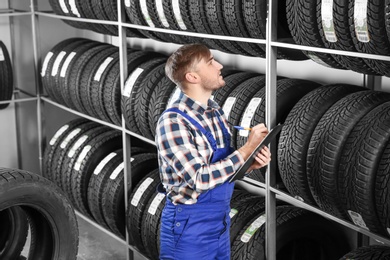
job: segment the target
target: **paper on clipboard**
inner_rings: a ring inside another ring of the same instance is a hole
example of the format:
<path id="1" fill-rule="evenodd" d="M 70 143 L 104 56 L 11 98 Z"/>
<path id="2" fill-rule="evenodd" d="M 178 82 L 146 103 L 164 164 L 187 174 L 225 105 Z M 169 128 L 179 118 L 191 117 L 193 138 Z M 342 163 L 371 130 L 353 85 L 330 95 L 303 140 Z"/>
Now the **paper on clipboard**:
<path id="1" fill-rule="evenodd" d="M 245 175 L 247 171 L 252 164 L 257 154 L 263 147 L 268 145 L 271 141 L 275 139 L 278 134 L 282 130 L 283 124 L 278 124 L 268 133 L 262 141 L 254 150 L 241 167 L 237 170 L 235 174 L 233 174 L 229 181 L 230 183 L 236 180 L 242 179 Z"/>

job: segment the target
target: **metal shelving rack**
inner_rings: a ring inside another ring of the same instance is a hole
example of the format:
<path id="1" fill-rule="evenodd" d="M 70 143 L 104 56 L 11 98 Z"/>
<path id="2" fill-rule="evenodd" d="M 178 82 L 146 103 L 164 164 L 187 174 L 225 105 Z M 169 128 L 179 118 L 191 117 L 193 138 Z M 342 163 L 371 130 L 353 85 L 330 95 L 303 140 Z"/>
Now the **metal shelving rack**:
<path id="1" fill-rule="evenodd" d="M 149 144 L 154 145 L 152 141 L 130 131 L 126 129 L 123 117 L 121 127 L 97 119 L 73 110 L 52 101 L 43 95 L 39 72 L 41 55 L 40 50 L 40 40 L 37 36 L 39 31 L 39 17 L 46 17 L 57 19 L 71 20 L 92 23 L 98 23 L 118 26 L 119 39 L 121 90 L 123 89 L 127 74 L 127 47 L 126 27 L 152 31 L 205 38 L 209 38 L 265 44 L 266 48 L 266 122 L 269 127 L 274 127 L 276 118 L 276 104 L 277 48 L 285 48 L 299 50 L 303 50 L 365 58 L 390 61 L 390 57 L 384 56 L 334 50 L 278 42 L 276 31 L 277 26 L 277 0 L 268 0 L 267 40 L 206 34 L 178 31 L 131 24 L 125 22 L 125 13 L 122 1 L 117 0 L 118 8 L 118 21 L 105 21 L 62 16 L 38 10 L 38 0 L 30 0 L 30 12 L 9 9 L 0 11 L 0 16 L 31 16 L 34 54 L 34 66 L 36 78 L 36 95 L 27 94 L 28 98 L 16 99 L 10 102 L 37 101 L 37 108 L 39 151 L 39 164 L 42 170 L 43 152 L 45 145 L 45 129 L 43 111 L 43 104 L 47 103 L 74 114 L 113 128 L 122 131 L 125 166 L 125 185 L 129 182 L 128 178 L 131 174 L 130 159 L 131 136 Z M 351 223 L 337 218 L 303 202 L 275 188 L 275 177 L 271 173 L 277 166 L 273 160 L 267 170 L 265 184 L 246 178 L 238 184 L 249 190 L 266 196 L 266 259 L 271 260 L 276 259 L 276 238 L 275 203 L 277 198 L 291 204 L 308 210 L 321 215 L 329 219 L 376 240 L 390 245 L 390 240 L 372 233 Z M 126 241 L 80 214 L 76 214 L 90 222 L 95 226 L 123 243 L 127 248 L 127 259 L 133 259 L 136 249 L 128 244 L 128 236 L 126 232 Z M 375 77 L 367 76 L 367 86 L 375 89 Z M 127 209 L 127 188 L 131 188 L 131 182 L 129 187 L 125 187 L 125 204 Z M 276 144 L 271 147 L 271 153 L 276 154 Z M 17 94 L 23 90 L 16 90 Z"/>

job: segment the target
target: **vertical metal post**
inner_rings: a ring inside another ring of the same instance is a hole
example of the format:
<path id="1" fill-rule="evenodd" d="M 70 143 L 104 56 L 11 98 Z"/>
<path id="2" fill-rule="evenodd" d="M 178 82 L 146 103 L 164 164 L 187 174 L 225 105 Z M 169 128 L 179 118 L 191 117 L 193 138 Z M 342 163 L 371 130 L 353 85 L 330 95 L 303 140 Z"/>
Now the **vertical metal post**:
<path id="1" fill-rule="evenodd" d="M 41 78 L 39 74 L 39 70 L 40 66 L 39 67 L 40 55 L 40 42 L 39 44 L 40 37 L 38 37 L 39 28 L 38 17 L 35 12 L 38 6 L 37 0 L 30 0 L 30 6 L 32 14 L 31 13 L 32 36 L 34 60 L 34 71 L 36 88 L 37 102 L 37 122 L 38 132 L 39 154 L 39 166 L 41 173 L 43 169 L 43 152 L 46 144 L 44 136 L 44 125 L 43 106 L 43 102 L 41 98 L 42 92 Z"/>
<path id="2" fill-rule="evenodd" d="M 123 94 L 126 79 L 127 79 L 128 70 L 127 65 L 127 46 L 126 27 L 122 26 L 125 21 L 125 12 L 123 4 L 121 0 L 117 0 L 118 12 L 118 30 L 119 40 L 120 72 L 120 82 L 121 94 Z M 125 208 L 127 213 L 128 203 L 128 191 L 132 188 L 131 159 L 131 146 L 130 137 L 125 131 L 126 127 L 124 118 L 122 113 L 122 136 L 123 148 L 124 170 L 124 192 Z M 134 252 L 127 248 L 126 253 L 127 259 L 134 259 Z M 126 243 L 129 244 L 129 235 L 126 228 Z"/>
<path id="3" fill-rule="evenodd" d="M 381 84 L 382 80 L 382 76 L 369 75 L 365 74 L 363 75 L 364 79 L 364 87 L 366 87 L 372 90 L 378 90 L 378 91 L 382 89 Z"/>
<path id="4" fill-rule="evenodd" d="M 276 104 L 277 68 L 276 60 L 277 58 L 277 48 L 271 45 L 271 41 L 277 40 L 277 0 L 268 0 L 268 10 L 266 38 L 266 124 L 269 129 L 275 126 L 276 122 Z M 266 260 L 276 260 L 276 212 L 275 208 L 276 202 L 276 198 L 275 193 L 271 192 L 270 187 L 275 186 L 275 184 L 276 160 L 272 159 L 267 169 L 265 185 L 266 183 Z M 273 158 L 276 158 L 277 151 L 275 141 L 270 146 L 271 153 Z"/>

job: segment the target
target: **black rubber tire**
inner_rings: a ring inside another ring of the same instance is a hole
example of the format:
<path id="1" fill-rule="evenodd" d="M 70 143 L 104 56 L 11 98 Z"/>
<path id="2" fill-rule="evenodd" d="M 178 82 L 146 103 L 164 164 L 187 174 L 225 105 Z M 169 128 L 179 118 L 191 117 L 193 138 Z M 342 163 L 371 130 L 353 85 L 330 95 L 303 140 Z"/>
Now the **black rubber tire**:
<path id="1" fill-rule="evenodd" d="M 111 128 L 104 126 L 99 126 L 90 129 L 86 131 L 79 137 L 72 140 L 73 142 L 72 144 L 66 152 L 63 162 L 60 174 L 62 178 L 63 189 L 68 198 L 72 203 L 72 205 L 76 207 L 77 203 L 73 196 L 71 181 L 73 177 L 71 173 L 77 158 L 82 150 L 85 143 L 99 135 L 111 130 Z"/>
<path id="2" fill-rule="evenodd" d="M 390 41 L 388 37 L 388 33 L 389 13 L 388 15 L 390 1 L 386 0 L 387 1 L 367 1 L 367 28 L 369 36 L 369 42 L 360 42 L 356 34 L 356 28 L 354 20 L 354 1 L 349 1 L 349 19 L 350 31 L 355 47 L 359 52 L 386 56 L 390 56 Z M 371 68 L 373 70 L 380 75 L 390 76 L 390 62 L 371 59 L 365 59 L 365 61 Z"/>
<path id="3" fill-rule="evenodd" d="M 348 11 L 348 1 L 342 0 L 337 0 L 333 1 L 333 7 L 332 14 L 333 20 L 329 21 L 334 24 L 332 24 L 334 31 L 334 36 L 331 32 L 331 37 L 328 37 L 331 41 L 328 40 L 324 31 L 324 24 L 322 21 L 322 9 L 321 0 L 317 0 L 317 24 L 321 38 L 326 48 L 347 51 L 358 52 L 354 45 L 350 30 Z M 354 71 L 359 73 L 368 74 L 376 74 L 366 63 L 365 59 L 354 57 L 342 55 L 332 55 L 336 61 L 346 68 Z M 335 39 L 331 39 L 331 38 L 335 36 Z M 334 43 L 333 40 L 337 40 Z"/>
<path id="4" fill-rule="evenodd" d="M 102 204 L 104 219 L 114 233 L 122 237 L 125 237 L 126 227 L 126 213 L 124 201 L 124 185 L 123 162 L 115 169 L 113 174 L 117 171 L 115 177 L 111 176 L 107 181 L 102 200 Z M 154 169 L 158 168 L 157 155 L 154 153 L 143 153 L 132 156 L 131 167 L 131 178 L 132 186 L 136 186 L 145 175 Z M 119 172 L 118 169 L 122 169 Z"/>
<path id="5" fill-rule="evenodd" d="M 159 169 L 155 169 L 148 173 L 134 188 L 132 192 L 129 197 L 129 202 L 127 212 L 126 214 L 127 218 L 127 230 L 129 234 L 129 244 L 134 245 L 139 251 L 143 252 L 147 251 L 144 246 L 143 247 L 141 229 L 142 231 L 142 217 L 145 210 L 148 202 L 153 195 L 155 195 L 156 189 L 161 182 L 159 174 Z"/>
<path id="6" fill-rule="evenodd" d="M 139 84 L 143 86 L 141 91 L 139 95 L 140 101 L 136 104 L 138 105 L 135 109 L 135 115 L 136 123 L 138 128 L 142 133 L 142 135 L 150 139 L 154 138 L 153 137 L 149 125 L 149 110 L 150 104 L 152 100 L 151 98 L 153 94 L 155 89 L 163 79 L 166 81 L 168 79 L 165 74 L 165 64 L 161 64 L 152 70 L 145 78 L 145 79 Z"/>
<path id="7" fill-rule="evenodd" d="M 390 260 L 390 247 L 382 245 L 368 245 L 370 246 L 359 247 L 351 251 L 339 259 L 342 260 L 347 260 L 351 259 L 356 260 Z"/>
<path id="8" fill-rule="evenodd" d="M 306 172 L 306 167 L 307 153 L 311 137 L 317 124 L 325 112 L 335 103 L 340 99 L 347 95 L 365 89 L 351 85 L 327 85 L 318 88 L 305 95 L 291 110 L 286 119 L 282 130 L 280 134 L 278 149 L 278 163 L 280 175 L 285 186 L 292 196 L 297 196 L 309 204 L 315 205 L 315 201 L 309 189 Z"/>
<path id="9" fill-rule="evenodd" d="M 160 245 L 160 229 L 161 221 L 160 221 L 163 209 L 165 205 L 166 199 L 165 194 L 161 193 L 155 192 L 149 200 L 144 211 L 142 218 L 142 223 L 141 230 L 142 240 L 144 247 L 148 249 L 145 253 L 152 259 L 159 259 Z"/>
<path id="10" fill-rule="evenodd" d="M 13 93 L 14 86 L 13 85 L 13 70 L 10 57 L 7 49 L 5 45 L 1 40 L 0 42 L 0 101 L 9 100 L 11 100 Z M 4 103 L 6 104 L 0 104 L 0 109 L 4 109 L 4 108 L 8 107 L 9 103 Z"/>
<path id="11" fill-rule="evenodd" d="M 324 45 L 320 36 L 319 30 L 317 24 L 316 10 L 317 6 L 316 1 L 306 0 L 286 0 L 287 19 L 290 30 L 294 40 L 297 44 L 324 48 Z M 330 54 L 327 54 L 315 52 L 303 51 L 305 55 L 312 59 L 314 61 L 322 65 L 329 67 L 340 69 L 344 69 L 344 67 L 337 62 Z"/>
<path id="12" fill-rule="evenodd" d="M 125 120 L 126 125 L 129 130 L 135 133 L 142 135 L 142 131 L 137 127 L 136 119 L 137 109 L 142 101 L 141 93 L 144 86 L 142 83 L 149 73 L 157 66 L 166 62 L 166 58 L 157 58 L 155 59 L 151 59 L 141 64 L 130 74 L 125 83 L 124 91 L 122 93 L 121 105 L 122 109 L 122 113 Z"/>
<path id="13" fill-rule="evenodd" d="M 245 37 L 250 38 L 250 34 L 247 29 L 244 22 L 242 6 L 241 0 L 224 0 L 223 3 L 223 12 L 225 23 L 229 32 L 231 36 L 241 37 Z M 238 42 L 239 45 L 253 56 L 258 57 L 265 57 L 265 45 L 243 42 Z"/>
<path id="14" fill-rule="evenodd" d="M 71 176 L 72 176 L 71 183 L 72 193 L 78 209 L 87 216 L 92 216 L 88 206 L 88 200 L 87 196 L 88 192 L 88 185 L 91 175 L 98 164 L 105 156 L 122 147 L 122 136 L 120 131 L 114 130 L 110 130 L 93 138 L 85 143 L 82 150 L 77 157 L 76 161 L 72 169 Z"/>
<path id="15" fill-rule="evenodd" d="M 343 219 L 349 219 L 344 208 L 346 202 L 341 202 L 339 194 L 345 186 L 338 186 L 338 177 L 341 155 L 345 144 L 350 133 L 359 120 L 375 107 L 385 102 L 390 100 L 390 95 L 386 93 L 374 91 L 363 91 L 348 95 L 337 102 L 324 114 L 316 126 L 311 138 L 307 155 L 307 176 L 310 189 L 314 199 L 319 207 L 324 211 Z M 361 149 L 356 146 L 355 149 Z"/>
<path id="16" fill-rule="evenodd" d="M 237 134 L 237 130 L 232 126 L 237 126 L 240 121 L 242 115 L 246 106 L 251 99 L 260 89 L 264 88 L 265 84 L 265 75 L 259 75 L 246 80 L 236 87 L 229 95 L 228 99 L 235 98 L 234 104 L 231 106 L 231 110 L 227 112 L 227 103 L 224 104 L 223 108 L 226 115 L 227 119 L 230 124 L 230 129 L 232 134 L 231 137 L 231 143 L 232 147 L 236 148 L 237 146 L 236 140 Z"/>
<path id="17" fill-rule="evenodd" d="M 2 231 L 0 235 L 0 259 L 15 259 L 20 256 L 21 253 L 27 240 L 29 224 L 27 217 L 22 208 L 18 206 L 14 206 L 0 211 L 0 227 Z"/>
<path id="18" fill-rule="evenodd" d="M 229 96 L 232 91 L 242 83 L 247 80 L 256 76 L 260 76 L 261 74 L 253 72 L 240 72 L 224 77 L 225 85 L 224 87 L 220 88 L 213 92 L 213 100 L 219 104 L 222 107 L 226 100 Z"/>
<path id="19" fill-rule="evenodd" d="M 294 206 L 278 206 L 276 209 L 276 242 L 277 246 L 275 254 L 277 259 L 297 259 L 304 260 L 319 259 L 324 260 L 333 259 L 337 259 L 352 249 L 348 243 L 348 239 L 338 224 L 328 220 L 316 214 Z M 233 243 L 231 250 L 231 259 L 238 260 L 265 260 L 265 214 L 262 212 L 250 221 L 240 232 Z"/>
<path id="20" fill-rule="evenodd" d="M 154 90 L 151 96 L 148 111 L 148 117 L 149 131 L 145 133 L 145 137 L 150 138 L 148 139 L 154 140 L 158 120 L 161 115 L 166 109 L 169 103 L 172 96 L 176 90 L 177 87 L 175 83 L 171 81 L 168 77 L 163 77 L 154 89 Z"/>
<path id="21" fill-rule="evenodd" d="M 91 0 L 90 4 L 90 8 L 92 8 L 92 10 L 97 20 L 110 20 L 109 15 L 108 17 L 107 11 L 109 11 L 112 9 L 108 6 L 117 6 L 117 3 L 114 4 L 114 1 L 110 1 L 110 5 L 104 5 L 104 2 L 108 2 L 109 1 L 95 0 Z M 104 27 L 107 34 L 115 36 L 118 36 L 118 27 L 114 25 L 101 24 L 101 27 Z M 115 9 L 115 12 L 117 12 L 117 9 Z"/>
<path id="22" fill-rule="evenodd" d="M 29 259 L 76 260 L 78 248 L 78 229 L 76 216 L 71 206 L 62 191 L 52 183 L 46 179 L 36 174 L 20 170 L 0 168 L 0 211 L 17 205 L 23 208 L 29 219 L 31 234 L 31 240 L 29 252 Z"/>
<path id="23" fill-rule="evenodd" d="M 54 177 L 55 173 L 54 168 L 56 167 L 53 167 L 55 162 L 53 159 L 55 155 L 56 151 L 64 138 L 76 127 L 87 122 L 87 120 L 83 119 L 76 119 L 69 122 L 62 126 L 58 129 L 50 140 L 45 148 L 43 156 L 43 161 L 42 176 L 49 179 L 49 180 L 54 181 Z"/>
<path id="24" fill-rule="evenodd" d="M 375 190 L 376 175 L 380 160 L 390 141 L 390 134 L 388 131 L 390 124 L 390 102 L 386 102 L 373 109 L 368 113 L 356 124 L 348 137 L 341 156 L 338 177 L 338 185 L 341 187 L 339 195 L 340 201 L 345 202 L 344 209 L 347 210 L 352 220 L 355 224 L 360 225 L 360 221 L 356 222 L 352 216 L 355 216 L 354 212 L 359 214 L 367 227 L 371 232 L 384 236 L 390 236 L 386 228 L 381 226 L 381 221 L 376 211 Z M 383 191 L 378 190 L 378 195 Z"/>
<path id="25" fill-rule="evenodd" d="M 81 18 L 95 19 L 99 19 L 95 14 L 94 12 L 91 4 L 92 0 L 74 0 L 76 6 L 80 15 L 81 15 Z M 95 23 L 88 23 L 84 26 L 88 29 L 102 34 L 110 34 L 110 32 L 103 24 Z"/>

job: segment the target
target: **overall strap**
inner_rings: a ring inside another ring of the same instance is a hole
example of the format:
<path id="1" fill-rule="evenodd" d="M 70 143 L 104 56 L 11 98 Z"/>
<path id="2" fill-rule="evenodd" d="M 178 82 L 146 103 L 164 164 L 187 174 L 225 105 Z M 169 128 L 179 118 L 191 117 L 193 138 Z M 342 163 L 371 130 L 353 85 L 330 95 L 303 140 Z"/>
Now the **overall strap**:
<path id="1" fill-rule="evenodd" d="M 181 115 L 189 121 L 190 121 L 192 125 L 193 125 L 202 132 L 203 135 L 205 135 L 211 145 L 213 150 L 216 151 L 217 149 L 216 141 L 210 132 L 206 131 L 206 129 L 202 126 L 194 119 L 191 117 L 186 113 L 175 107 L 171 108 L 169 108 L 164 111 L 163 113 L 170 112 L 175 112 Z"/>

